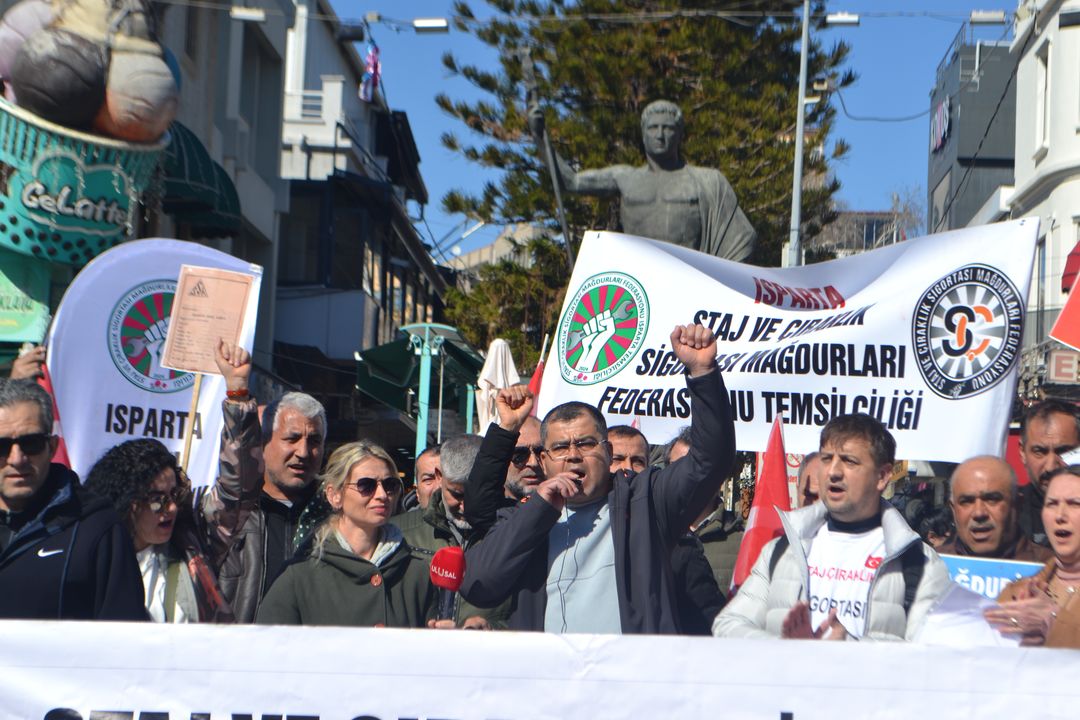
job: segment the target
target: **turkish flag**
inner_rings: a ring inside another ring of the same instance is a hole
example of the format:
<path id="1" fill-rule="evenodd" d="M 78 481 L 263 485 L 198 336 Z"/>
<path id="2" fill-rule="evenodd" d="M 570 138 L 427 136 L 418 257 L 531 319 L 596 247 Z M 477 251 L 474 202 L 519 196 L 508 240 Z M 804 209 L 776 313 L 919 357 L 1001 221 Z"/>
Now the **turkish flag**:
<path id="1" fill-rule="evenodd" d="M 781 419 L 778 414 L 774 421 L 755 487 L 753 503 L 746 522 L 746 530 L 740 546 L 732 581 L 733 590 L 741 585 L 749 575 L 763 548 L 770 540 L 780 536 L 783 532 L 778 510 L 791 511 Z"/>
<path id="2" fill-rule="evenodd" d="M 545 363 L 542 355 L 538 364 L 528 384 L 528 388 L 534 398 L 538 398 L 540 392 Z M 537 404 L 535 401 L 529 415 L 537 416 Z"/>
<path id="3" fill-rule="evenodd" d="M 538 398 L 541 390 L 542 378 L 544 372 L 549 336 L 545 334 L 542 348 L 538 363 L 528 384 L 528 389 L 532 394 L 534 398 Z M 531 416 L 536 416 L 538 404 L 535 401 L 530 413 Z"/>
<path id="4" fill-rule="evenodd" d="M 1050 332 L 1050 337 L 1076 350 L 1080 350 L 1080 293 L 1075 286 L 1070 293 L 1058 318 Z"/>
<path id="5" fill-rule="evenodd" d="M 68 455 L 62 432 L 58 408 L 53 391 L 50 374 L 46 365 L 42 363 L 42 377 L 38 379 L 38 384 L 43 387 L 50 396 L 53 408 L 54 424 L 54 431 L 59 437 L 57 448 L 51 461 L 65 466 L 70 468 L 71 464 Z"/>

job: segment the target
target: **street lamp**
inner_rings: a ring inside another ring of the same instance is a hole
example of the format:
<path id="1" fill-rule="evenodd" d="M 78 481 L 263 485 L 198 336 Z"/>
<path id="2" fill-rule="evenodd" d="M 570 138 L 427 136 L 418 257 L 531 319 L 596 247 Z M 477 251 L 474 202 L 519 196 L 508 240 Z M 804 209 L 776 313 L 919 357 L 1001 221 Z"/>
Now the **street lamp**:
<path id="1" fill-rule="evenodd" d="M 370 24 L 377 23 L 383 23 L 398 30 L 410 27 L 418 34 L 449 33 L 450 29 L 448 19 L 441 17 L 416 18 L 411 20 L 402 20 L 383 17 L 379 12 L 370 11 L 365 14 L 365 22 Z"/>
<path id="2" fill-rule="evenodd" d="M 782 267 L 794 267 L 802 264 L 801 229 L 801 192 L 803 169 L 804 127 L 805 115 L 810 13 L 809 0 L 804 0 L 803 7 L 801 33 L 800 64 L 795 141 L 795 148 L 791 216 L 787 252 L 782 259 Z M 826 24 L 845 25 L 850 26 L 859 24 L 859 15 L 845 12 L 839 12 L 826 15 Z"/>

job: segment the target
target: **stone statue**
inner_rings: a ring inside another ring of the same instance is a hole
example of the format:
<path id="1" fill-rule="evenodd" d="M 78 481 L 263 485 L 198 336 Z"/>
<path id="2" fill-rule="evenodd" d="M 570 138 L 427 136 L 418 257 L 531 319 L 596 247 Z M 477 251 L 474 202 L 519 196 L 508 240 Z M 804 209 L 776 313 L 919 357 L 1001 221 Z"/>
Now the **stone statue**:
<path id="1" fill-rule="evenodd" d="M 659 100 L 648 105 L 642 113 L 641 124 L 647 163 L 640 167 L 621 165 L 577 172 L 551 148 L 545 148 L 545 124 L 542 112 L 535 103 L 529 108 L 529 125 L 534 138 L 543 152 L 549 149 L 557 167 L 558 182 L 565 191 L 600 196 L 619 195 L 622 230 L 626 233 L 669 242 L 735 261 L 745 261 L 754 249 L 756 233 L 739 207 L 733 189 L 722 173 L 714 169 L 688 165 L 678 152 L 684 129 L 682 113 L 678 106 L 669 101 Z"/>

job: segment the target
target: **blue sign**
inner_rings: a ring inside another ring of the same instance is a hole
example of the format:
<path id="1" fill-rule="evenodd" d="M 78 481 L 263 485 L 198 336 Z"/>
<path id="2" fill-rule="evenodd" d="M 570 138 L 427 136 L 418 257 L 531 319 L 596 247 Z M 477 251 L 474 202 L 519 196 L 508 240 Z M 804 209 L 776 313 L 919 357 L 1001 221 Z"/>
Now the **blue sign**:
<path id="1" fill-rule="evenodd" d="M 949 571 L 952 580 L 963 587 L 991 599 L 996 599 L 1008 584 L 1020 578 L 1033 576 L 1043 567 L 1043 563 L 966 556 L 940 555 Z"/>

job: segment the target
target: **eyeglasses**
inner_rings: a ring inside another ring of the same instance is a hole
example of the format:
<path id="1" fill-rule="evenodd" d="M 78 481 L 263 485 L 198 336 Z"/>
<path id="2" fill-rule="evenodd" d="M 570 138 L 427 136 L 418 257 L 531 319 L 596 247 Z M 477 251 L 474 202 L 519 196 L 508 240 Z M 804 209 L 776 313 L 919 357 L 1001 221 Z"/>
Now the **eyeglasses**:
<path id="1" fill-rule="evenodd" d="M 168 507 L 170 503 L 174 504 L 178 507 L 185 503 L 189 494 L 190 488 L 186 486 L 178 486 L 169 492 L 152 492 L 145 495 L 139 500 L 153 513 L 163 512 Z"/>
<path id="2" fill-rule="evenodd" d="M 44 451 L 48 445 L 48 442 L 51 436 L 46 433 L 33 433 L 15 437 L 6 437 L 0 438 L 0 458 L 6 459 L 9 455 L 13 445 L 17 444 L 25 455 L 36 455 Z"/>
<path id="3" fill-rule="evenodd" d="M 570 454 L 572 449 L 576 449 L 581 454 L 593 454 L 601 444 L 601 441 L 595 438 L 589 437 L 558 443 L 546 449 L 546 453 L 553 459 L 561 460 L 567 458 Z"/>
<path id="4" fill-rule="evenodd" d="M 529 445 L 525 446 L 516 446 L 511 456 L 511 462 L 516 468 L 521 469 L 525 467 L 531 455 L 535 455 L 538 461 L 544 449 L 542 445 Z"/>
<path id="5" fill-rule="evenodd" d="M 381 486 L 387 495 L 396 495 L 402 493 L 402 486 L 400 478 L 396 477 L 381 478 L 361 477 L 353 483 L 361 496 L 368 497 L 374 495 L 377 486 Z"/>

